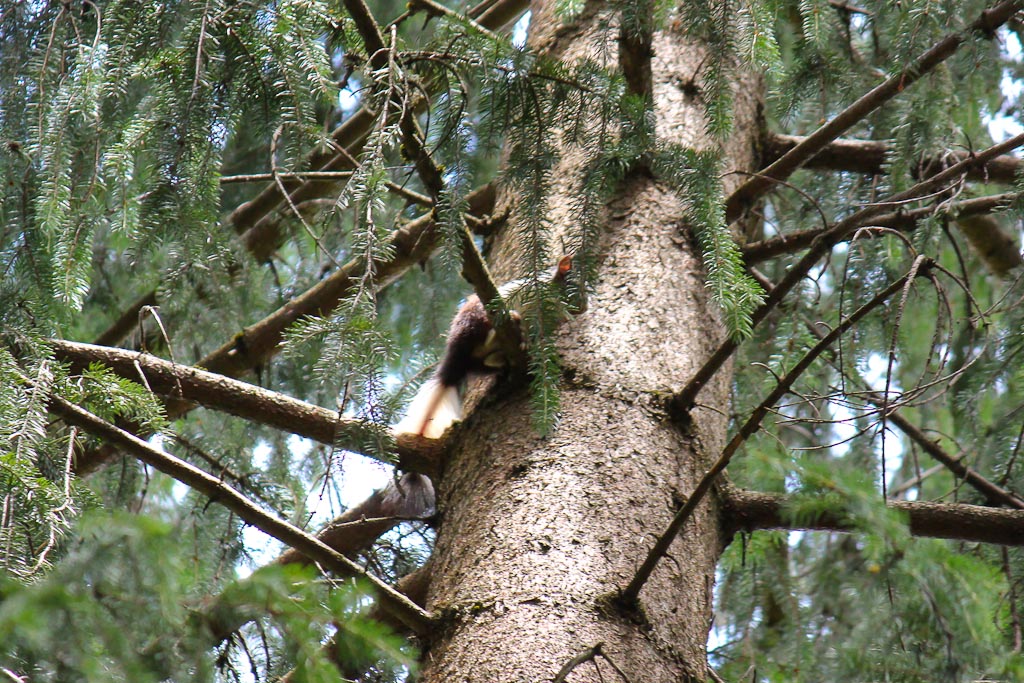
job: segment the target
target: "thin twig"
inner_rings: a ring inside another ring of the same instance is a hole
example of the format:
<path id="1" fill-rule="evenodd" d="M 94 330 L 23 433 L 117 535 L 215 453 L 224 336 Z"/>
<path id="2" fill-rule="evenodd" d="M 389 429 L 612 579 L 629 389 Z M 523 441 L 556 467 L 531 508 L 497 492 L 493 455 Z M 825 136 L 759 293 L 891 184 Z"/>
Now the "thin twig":
<path id="1" fill-rule="evenodd" d="M 432 616 L 394 589 L 312 535 L 261 509 L 251 500 L 222 481 L 176 457 L 158 450 L 139 438 L 54 394 L 50 394 L 50 409 L 67 422 L 118 446 L 123 451 L 192 488 L 237 514 L 241 519 L 288 546 L 293 547 L 330 570 L 357 576 L 374 586 L 382 603 L 403 623 L 419 635 L 427 635 L 432 623 Z"/>
<path id="2" fill-rule="evenodd" d="M 677 512 L 667 529 L 660 536 L 645 560 L 621 595 L 621 600 L 627 604 L 634 603 L 643 587 L 683 526 L 709 491 L 717 478 L 725 469 L 742 444 L 759 429 L 762 421 L 772 407 L 789 391 L 793 384 L 816 359 L 850 328 L 904 287 L 911 280 L 911 273 L 894 282 L 842 321 L 803 356 L 777 383 L 775 387 L 761 403 L 754 409 L 741 427 L 725 447 L 719 457 L 698 482 L 693 492 Z M 919 272 L 927 271 L 931 263 L 929 259 L 921 265 Z"/>
<path id="3" fill-rule="evenodd" d="M 794 147 L 779 159 L 761 171 L 762 175 L 748 180 L 729 197 L 726 203 L 726 221 L 730 223 L 739 218 L 745 208 L 772 187 L 772 179 L 785 179 L 838 137 L 954 54 L 972 33 L 991 34 L 1014 15 L 1023 3 L 1011 0 L 985 11 L 965 29 L 951 34 L 938 42 L 899 73 L 892 76 L 853 103 Z"/>
<path id="4" fill-rule="evenodd" d="M 221 185 L 230 184 L 272 181 L 276 178 L 287 179 L 314 180 L 330 180 L 349 179 L 352 175 L 353 171 L 308 171 L 304 172 L 291 172 L 247 174 L 224 176 L 220 177 L 219 181 Z"/>
<path id="5" fill-rule="evenodd" d="M 868 206 L 860 209 L 815 237 L 804 256 L 790 268 L 780 282 L 767 295 L 763 303 L 751 316 L 751 326 L 756 327 L 811 270 L 832 247 L 883 212 L 879 206 Z M 957 163 L 932 177 L 890 197 L 893 202 L 927 194 L 965 173 L 970 169 L 984 164 L 991 159 L 1008 152 L 1024 144 L 1024 132 L 1004 142 L 995 145 L 974 156 Z M 685 415 L 693 405 L 698 393 L 738 348 L 739 342 L 730 335 L 715 351 L 681 391 L 669 401 L 668 408 L 673 415 Z"/>

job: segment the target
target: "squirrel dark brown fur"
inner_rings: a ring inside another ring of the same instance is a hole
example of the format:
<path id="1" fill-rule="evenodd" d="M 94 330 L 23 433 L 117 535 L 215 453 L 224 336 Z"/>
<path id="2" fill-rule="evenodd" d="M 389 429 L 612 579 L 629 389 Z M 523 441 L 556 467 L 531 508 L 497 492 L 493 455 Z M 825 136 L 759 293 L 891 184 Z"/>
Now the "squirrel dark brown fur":
<path id="1" fill-rule="evenodd" d="M 444 355 L 433 377 L 422 385 L 407 410 L 405 417 L 391 429 L 396 434 L 415 434 L 428 438 L 440 438 L 451 424 L 462 419 L 461 389 L 469 375 L 492 373 L 505 366 L 505 360 L 495 341 L 495 331 L 485 308 L 478 296 L 473 294 L 461 305 L 449 328 Z M 550 282 L 563 282 L 571 269 L 571 258 L 565 255 L 556 266 L 541 277 Z M 507 283 L 499 288 L 499 294 L 508 302 L 532 279 L 523 279 Z M 519 319 L 519 312 L 511 310 L 512 319 Z"/>

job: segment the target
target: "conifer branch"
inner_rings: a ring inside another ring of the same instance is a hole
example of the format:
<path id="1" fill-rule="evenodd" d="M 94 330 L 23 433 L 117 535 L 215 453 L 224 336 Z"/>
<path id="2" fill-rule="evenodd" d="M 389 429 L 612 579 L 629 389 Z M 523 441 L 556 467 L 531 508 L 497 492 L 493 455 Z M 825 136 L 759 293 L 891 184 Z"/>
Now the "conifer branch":
<path id="1" fill-rule="evenodd" d="M 48 342 L 58 361 L 70 364 L 72 372 L 78 372 L 95 363 L 104 365 L 120 376 L 142 384 L 163 399 L 169 413 L 180 414 L 192 409 L 196 404 L 326 444 L 361 452 L 358 446 L 361 438 L 374 430 L 374 426 L 364 421 L 347 418 L 334 411 L 247 383 L 190 366 L 175 363 L 146 353 L 53 339 Z M 420 443 L 403 440 L 398 446 L 399 465 L 403 470 L 429 473 L 435 469 L 437 452 L 425 450 Z M 94 461 L 86 454 L 74 467 L 79 476 L 88 472 Z"/>
<path id="2" fill-rule="evenodd" d="M 1021 497 L 989 480 L 963 463 L 961 458 L 950 454 L 918 427 L 887 402 L 882 394 L 872 391 L 868 382 L 855 371 L 846 370 L 845 375 L 865 389 L 865 395 L 871 403 L 886 412 L 884 418 L 892 423 L 917 445 L 956 477 L 976 490 L 993 506 L 1004 506 L 1024 510 L 1024 501 Z M 821 340 L 825 336 L 817 326 L 808 324 L 806 327 L 811 335 Z"/>
<path id="3" fill-rule="evenodd" d="M 308 156 L 304 165 L 311 170 L 326 171 L 350 171 L 355 169 L 348 161 L 359 153 L 379 114 L 374 110 L 362 106 L 331 133 L 331 146 L 317 149 Z M 270 182 L 255 198 L 240 205 L 228 216 L 227 221 L 240 236 L 252 231 L 256 233 L 242 239 L 244 245 L 270 243 L 275 245 L 265 251 L 269 255 L 280 241 L 278 221 L 265 222 L 284 201 L 277 183 Z M 297 204 L 307 198 L 299 189 L 311 185 L 297 180 L 284 181 L 285 188 L 292 193 L 293 201 Z M 325 185 L 322 181 L 319 185 L 322 192 L 326 192 Z M 257 261 L 262 261 L 259 254 L 253 253 Z M 347 154 L 340 154 L 335 150 L 345 150 Z"/>
<path id="4" fill-rule="evenodd" d="M 941 202 L 916 209 L 885 214 L 871 220 L 871 225 L 894 228 L 903 231 L 914 230 L 920 221 L 936 215 L 947 215 L 955 220 L 992 213 L 1008 207 L 1020 198 L 1020 193 L 1005 193 L 997 195 L 975 198 L 952 203 Z M 768 239 L 748 244 L 740 248 L 747 266 L 753 266 L 766 260 L 806 248 L 820 235 L 829 228 L 815 228 L 781 235 Z"/>
<path id="5" fill-rule="evenodd" d="M 396 617 L 417 634 L 424 635 L 429 632 L 433 617 L 394 589 L 314 536 L 262 509 L 248 498 L 220 480 L 180 459 L 156 449 L 146 442 L 52 393 L 49 409 L 65 421 L 107 441 L 132 456 L 179 481 L 237 514 L 241 519 L 288 546 L 294 548 L 329 570 L 359 577 L 374 586 L 381 602 Z"/>
<path id="6" fill-rule="evenodd" d="M 892 76 L 853 103 L 758 174 L 741 185 L 726 201 L 726 222 L 731 223 L 740 217 L 745 209 L 772 187 L 774 179 L 784 180 L 846 131 L 950 57 L 974 32 L 989 36 L 1000 26 L 1011 18 L 1023 4 L 1017 0 L 1010 0 L 985 11 L 965 29 L 951 34 L 937 43 L 899 73 Z"/>
<path id="7" fill-rule="evenodd" d="M 366 660 L 349 661 L 338 659 L 338 639 L 346 637 L 345 631 L 337 631 L 321 649 L 324 657 L 334 662 L 342 676 L 347 680 L 357 680 L 366 673 L 370 665 Z M 422 606 L 426 604 L 427 594 L 431 578 L 430 565 L 428 564 L 417 569 L 398 580 L 395 587 L 417 604 Z M 370 610 L 369 618 L 387 626 L 397 634 L 406 634 L 409 630 L 376 605 Z M 280 678 L 278 683 L 294 683 L 299 679 L 294 668 Z"/>
<path id="8" fill-rule="evenodd" d="M 410 156 L 414 161 L 418 174 L 431 196 L 434 206 L 438 206 L 445 187 L 445 182 L 441 170 L 423 143 L 425 137 L 412 112 L 407 110 L 403 115 L 400 124 L 404 144 Z M 501 302 L 500 294 L 487 265 L 464 221 L 458 234 L 462 250 L 462 275 L 472 286 L 480 301 L 487 305 L 492 302 Z M 525 363 L 519 331 L 509 315 L 491 315 L 498 345 L 511 367 L 523 367 Z"/>
<path id="9" fill-rule="evenodd" d="M 352 289 L 366 270 L 364 259 L 358 257 L 260 321 L 248 327 L 231 340 L 196 364 L 212 372 L 232 377 L 236 377 L 264 363 L 277 353 L 285 329 L 301 317 L 328 314 Z M 392 233 L 389 242 L 394 254 L 391 259 L 379 261 L 373 265 L 374 282 L 378 289 L 390 284 L 409 267 L 426 259 L 435 249 L 438 237 L 435 224 L 431 215 L 426 215 L 408 223 Z M 468 195 L 471 212 L 482 215 L 487 213 L 494 200 L 493 188 L 486 186 Z"/>
<path id="10" fill-rule="evenodd" d="M 235 229 L 243 246 L 258 264 L 267 261 L 283 241 L 285 234 L 281 225 L 283 218 L 275 210 L 286 203 L 280 192 L 281 185 L 292 193 L 287 198 L 295 205 L 326 195 L 339 186 L 339 180 L 319 179 L 302 182 L 296 179 L 282 179 L 280 183 L 271 182 L 256 198 L 239 205 L 225 221 Z M 332 138 L 343 154 L 317 150 L 307 159 L 310 166 L 322 172 L 352 172 L 356 167 L 353 154 L 357 153 L 371 130 L 376 114 L 367 109 L 360 109 L 334 131 Z M 111 345 L 119 343 L 133 329 L 143 306 L 158 304 L 156 290 L 144 295 L 130 306 L 112 325 L 95 340 L 96 345 Z"/>
<path id="11" fill-rule="evenodd" d="M 257 197 L 241 205 L 229 216 L 228 221 L 239 234 L 253 232 L 243 236 L 243 241 L 247 246 L 272 245 L 269 249 L 265 246 L 253 254 L 258 262 L 266 260 L 280 242 L 280 220 L 273 218 L 273 211 L 285 201 L 275 183 L 270 183 Z M 305 167 L 324 171 L 353 170 L 350 160 L 358 155 L 379 114 L 376 110 L 363 106 L 337 127 L 331 135 L 333 147 L 338 153 L 328 147 L 315 150 L 307 159 Z M 527 10 L 528 3 L 523 0 L 500 0 L 496 2 L 485 0 L 468 12 L 468 16 L 478 19 L 481 26 L 490 30 L 497 30 Z M 298 204 L 314 195 L 308 185 L 297 183 L 284 185 L 290 190 L 303 187 L 308 189 L 293 194 L 293 202 Z"/>
<path id="12" fill-rule="evenodd" d="M 885 168 L 893 153 L 892 146 L 886 142 L 870 140 L 837 139 L 826 144 L 804 164 L 805 168 L 819 169 L 878 175 L 885 173 Z M 971 170 L 967 175 L 968 180 L 1011 184 L 1015 182 L 1021 167 L 1021 159 L 1010 154 L 992 159 L 982 167 Z M 763 143 L 762 162 L 766 164 L 773 163 L 805 141 L 807 137 L 768 133 Z M 955 151 L 921 159 L 917 167 L 921 172 L 919 176 L 925 176 L 952 163 L 956 163 L 969 157 L 971 152 Z"/>
<path id="13" fill-rule="evenodd" d="M 980 492 L 991 505 L 1002 505 L 1024 511 L 1024 499 L 990 481 L 962 463 L 959 459 L 948 453 L 919 428 L 898 412 L 892 412 L 886 417 L 923 450 L 949 470 L 957 477 Z M 880 397 L 872 396 L 871 400 L 877 405 L 883 402 Z"/>
<path id="14" fill-rule="evenodd" d="M 1024 511 L 963 504 L 950 504 L 927 502 L 912 502 L 888 500 L 885 505 L 890 509 L 904 513 L 908 520 L 910 533 L 915 536 L 1014 546 L 1024 545 Z M 855 531 L 846 512 L 841 510 L 820 513 L 812 520 L 791 520 L 786 513 L 790 497 L 738 489 L 730 486 L 719 487 L 722 514 L 733 532 L 772 529 L 794 530 Z"/>
<path id="15" fill-rule="evenodd" d="M 838 324 L 801 358 L 783 377 L 779 378 L 774 388 L 750 414 L 737 432 L 727 444 L 714 464 L 707 470 L 683 505 L 678 510 L 665 531 L 661 534 L 645 560 L 621 595 L 624 604 L 633 604 L 661 558 L 665 556 L 676 536 L 710 490 L 720 474 L 725 470 L 734 455 L 750 436 L 757 432 L 763 419 L 779 400 L 789 392 L 795 382 L 813 363 L 824 352 L 832 346 L 844 333 L 892 296 L 910 284 L 915 275 L 923 275 L 930 267 L 931 261 L 920 256 L 910 272 L 888 286 Z"/>
<path id="16" fill-rule="evenodd" d="M 376 110 L 363 106 L 355 112 L 331 133 L 333 149 L 327 146 L 313 151 L 307 159 L 304 167 L 326 171 L 352 170 L 348 160 L 358 155 L 379 114 Z M 241 205 L 230 214 L 228 221 L 240 235 L 253 229 L 254 233 L 242 239 L 246 245 L 272 244 L 270 248 L 263 247 L 261 251 L 266 255 L 255 254 L 257 261 L 265 260 L 280 242 L 279 220 L 270 219 L 275 209 L 285 201 L 275 183 L 270 183 L 257 197 Z M 522 0 L 500 0 L 496 3 L 485 0 L 467 13 L 471 17 L 477 17 L 481 26 L 491 30 L 498 30 L 515 17 L 523 13 L 529 5 Z M 297 204 L 311 197 L 304 192 L 300 194 L 293 194 L 293 201 Z M 285 187 L 291 191 L 309 184 L 285 182 Z M 334 149 L 344 150 L 345 154 L 336 153 Z"/>
<path id="17" fill-rule="evenodd" d="M 275 211 L 286 202 L 277 183 L 271 181 L 256 197 L 238 206 L 228 215 L 227 222 L 239 235 L 243 245 L 258 263 L 266 262 L 282 242 L 285 234 L 281 225 L 283 218 Z M 356 169 L 352 161 L 360 152 L 379 114 L 374 108 L 362 106 L 331 132 L 331 146 L 320 147 L 309 154 L 303 166 L 318 172 L 346 172 Z M 499 30 L 527 10 L 529 3 L 522 0 L 485 0 L 466 13 L 487 30 Z M 131 330 L 142 306 L 157 304 L 156 291 L 143 296 L 123 313 L 113 325 L 94 341 L 100 345 L 118 344 Z M 297 179 L 285 179 L 282 183 L 295 206 L 337 190 L 338 184 L 322 180 L 302 182 Z"/>
<path id="18" fill-rule="evenodd" d="M 1009 152 L 1024 144 L 1024 134 L 1020 134 L 953 165 L 939 173 L 877 203 L 865 206 L 818 234 L 810 244 L 808 250 L 765 298 L 764 303 L 751 315 L 751 328 L 756 327 L 810 271 L 825 254 L 849 235 L 883 213 L 886 208 L 899 205 L 918 198 L 926 197 L 948 185 L 974 168 L 982 166 L 992 159 Z M 667 402 L 669 411 L 679 419 L 685 419 L 700 390 L 732 355 L 739 344 L 731 337 L 727 337 L 682 390 Z"/>
<path id="19" fill-rule="evenodd" d="M 316 538 L 339 553 L 349 557 L 369 548 L 382 535 L 406 519 L 419 519 L 434 507 L 433 488 L 423 475 L 407 474 L 399 480 L 389 481 L 387 485 L 341 515 L 316 534 Z M 224 641 L 250 620 L 250 616 L 231 609 L 225 604 L 222 595 L 205 602 L 199 616 L 206 625 L 214 645 Z M 308 563 L 316 561 L 295 548 L 289 548 L 275 560 L 275 564 Z M 423 600 L 408 594 L 399 581 L 397 589 L 418 604 L 423 604 Z"/>
<path id="20" fill-rule="evenodd" d="M 260 321 L 238 333 L 233 339 L 194 364 L 216 375 L 232 378 L 237 377 L 269 361 L 279 350 L 286 329 L 301 317 L 326 314 L 357 285 L 366 268 L 363 259 L 356 258 Z M 391 259 L 376 262 L 373 270 L 375 286 L 379 289 L 393 282 L 409 267 L 426 259 L 436 247 L 438 235 L 431 215 L 425 215 L 394 231 L 389 242 L 393 250 Z M 490 211 L 495 200 L 494 186 L 485 185 L 466 196 L 471 212 L 483 215 Z M 93 471 L 114 456 L 114 448 L 90 450 L 79 458 L 77 465 L 81 472 Z M 398 439 L 399 452 L 424 452 L 421 444 L 407 437 Z M 169 408 L 168 415 L 174 419 L 191 410 L 187 404 L 178 404 Z"/>

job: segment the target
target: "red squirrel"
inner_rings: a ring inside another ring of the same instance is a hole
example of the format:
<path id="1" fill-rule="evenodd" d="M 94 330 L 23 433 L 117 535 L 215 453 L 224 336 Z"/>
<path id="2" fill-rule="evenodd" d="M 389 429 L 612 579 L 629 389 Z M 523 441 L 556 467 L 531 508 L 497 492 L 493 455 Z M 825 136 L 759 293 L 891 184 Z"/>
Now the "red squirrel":
<path id="1" fill-rule="evenodd" d="M 440 438 L 453 423 L 462 419 L 462 399 L 460 391 L 468 375 L 493 373 L 505 366 L 505 359 L 495 339 L 496 334 L 485 308 L 477 295 L 472 294 L 460 307 L 449 328 L 444 355 L 433 377 L 423 384 L 410 404 L 403 419 L 391 428 L 394 434 L 413 434 L 432 439 Z M 498 290 L 501 298 L 509 304 L 510 314 L 515 320 L 520 320 L 520 314 L 512 308 L 516 303 L 516 296 L 532 279 L 526 278 L 503 284 Z M 540 278 L 550 283 L 563 283 L 572 267 L 571 256 L 562 256 L 558 264 Z"/>

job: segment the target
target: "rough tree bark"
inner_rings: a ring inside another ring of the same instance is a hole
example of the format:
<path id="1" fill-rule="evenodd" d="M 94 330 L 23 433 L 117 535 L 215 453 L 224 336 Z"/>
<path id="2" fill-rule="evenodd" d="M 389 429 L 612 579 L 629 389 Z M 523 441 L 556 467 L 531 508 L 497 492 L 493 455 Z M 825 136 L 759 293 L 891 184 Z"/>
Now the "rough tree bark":
<path id="1" fill-rule="evenodd" d="M 588 311 L 558 331 L 563 368 L 563 411 L 559 426 L 550 438 L 539 438 L 531 428 L 529 398 L 523 393 L 503 397 L 477 409 L 461 430 L 438 480 L 439 528 L 427 608 L 442 618 L 442 627 L 426 644 L 423 681 L 550 681 L 570 659 L 596 644 L 634 681 L 704 681 L 714 572 L 723 544 L 715 499 L 701 506 L 641 594 L 639 609 L 627 610 L 613 601 L 680 504 L 724 444 L 730 372 L 723 370 L 703 392 L 688 432 L 671 422 L 660 408 L 662 396 L 683 386 L 725 334 L 714 306 L 708 299 L 702 266 L 676 197 L 645 172 L 631 176 L 610 206 L 600 253 L 599 274 Z M 659 138 L 705 150 L 718 144 L 706 135 L 702 101 L 692 85 L 705 57 L 701 47 L 670 32 L 655 35 L 650 67 Z M 531 42 L 536 48 L 570 59 L 593 52 L 601 36 L 595 6 L 569 31 L 552 15 L 554 2 L 540 2 L 532 7 Z M 761 87 L 752 75 L 736 84 L 735 130 L 723 152 L 725 170 L 753 168 Z M 557 171 L 551 218 L 557 232 L 568 227 L 565 213 L 579 169 L 570 158 Z M 598 665 L 607 681 L 616 677 L 600 658 L 575 668 L 569 681 L 599 681 Z M 497 273 L 507 270 L 511 247 L 499 237 L 491 256 Z M 727 192 L 743 178 L 726 176 Z"/>

